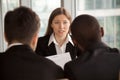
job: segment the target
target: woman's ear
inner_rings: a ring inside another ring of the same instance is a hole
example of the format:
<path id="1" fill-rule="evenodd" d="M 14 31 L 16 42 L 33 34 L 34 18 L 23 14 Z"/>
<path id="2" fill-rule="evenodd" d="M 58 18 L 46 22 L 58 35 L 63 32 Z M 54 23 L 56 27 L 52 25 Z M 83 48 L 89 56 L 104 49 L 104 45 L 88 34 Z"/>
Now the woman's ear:
<path id="1" fill-rule="evenodd" d="M 100 29 L 100 34 L 102 38 L 104 35 L 104 30 L 102 26 Z"/>

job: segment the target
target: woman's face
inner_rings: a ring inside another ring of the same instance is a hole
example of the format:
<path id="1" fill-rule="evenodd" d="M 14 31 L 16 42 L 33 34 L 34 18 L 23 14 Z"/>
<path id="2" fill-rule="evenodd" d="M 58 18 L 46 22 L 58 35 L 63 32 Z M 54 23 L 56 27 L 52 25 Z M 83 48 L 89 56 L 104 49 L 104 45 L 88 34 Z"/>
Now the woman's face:
<path id="1" fill-rule="evenodd" d="M 60 37 L 66 37 L 66 35 L 67 35 L 69 31 L 70 23 L 69 19 L 63 14 L 59 15 L 57 15 L 53 20 L 51 25 L 53 29 L 53 31 L 55 35 L 55 36 Z"/>

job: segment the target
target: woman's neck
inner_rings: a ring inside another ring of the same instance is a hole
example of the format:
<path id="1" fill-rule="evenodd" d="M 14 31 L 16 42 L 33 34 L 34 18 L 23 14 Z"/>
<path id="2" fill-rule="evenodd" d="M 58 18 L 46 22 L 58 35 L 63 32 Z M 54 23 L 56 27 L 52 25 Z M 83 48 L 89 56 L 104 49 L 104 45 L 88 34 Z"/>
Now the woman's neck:
<path id="1" fill-rule="evenodd" d="M 64 45 L 63 44 L 66 40 L 66 36 L 64 37 L 55 36 L 55 38 L 57 42 L 59 45 L 60 46 Z"/>

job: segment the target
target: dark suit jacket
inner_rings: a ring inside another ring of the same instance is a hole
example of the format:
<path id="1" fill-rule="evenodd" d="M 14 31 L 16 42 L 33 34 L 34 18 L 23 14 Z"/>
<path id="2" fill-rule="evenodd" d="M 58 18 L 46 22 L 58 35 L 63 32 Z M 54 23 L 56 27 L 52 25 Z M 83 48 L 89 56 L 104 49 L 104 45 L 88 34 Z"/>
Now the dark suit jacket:
<path id="1" fill-rule="evenodd" d="M 98 46 L 97 44 L 95 48 L 95 45 L 94 48 L 91 48 L 90 51 L 87 52 L 82 55 L 77 59 L 73 61 L 71 61 L 65 64 L 65 69 L 64 67 L 65 75 L 65 76 L 71 80 L 118 80 L 118 73 L 120 69 L 120 55 L 117 49 L 112 49 L 106 46 L 101 43 Z"/>
<path id="2" fill-rule="evenodd" d="M 55 80 L 57 78 L 63 78 L 64 74 L 63 76 L 63 70 L 61 68 L 51 61 L 34 53 L 30 47 L 26 45 L 21 45 L 17 46 L 14 46 L 10 48 L 5 52 L 1 54 L 0 55 L 0 80 Z"/>
<path id="3" fill-rule="evenodd" d="M 51 43 L 48 47 L 48 44 L 50 36 L 42 36 L 44 37 L 40 37 L 38 40 L 37 48 L 36 49 L 36 53 L 42 56 L 47 56 L 56 55 L 57 54 L 56 49 L 54 43 Z M 74 46 L 69 42 L 68 44 L 67 42 L 66 52 L 70 52 L 70 55 L 72 59 L 75 59 L 77 55 L 76 52 L 77 52 L 77 48 Z"/>

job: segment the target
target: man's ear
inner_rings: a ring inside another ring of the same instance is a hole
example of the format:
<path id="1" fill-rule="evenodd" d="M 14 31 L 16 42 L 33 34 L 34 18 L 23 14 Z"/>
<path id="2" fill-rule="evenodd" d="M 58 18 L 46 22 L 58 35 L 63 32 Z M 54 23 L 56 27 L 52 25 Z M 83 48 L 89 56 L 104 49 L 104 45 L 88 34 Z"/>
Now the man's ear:
<path id="1" fill-rule="evenodd" d="M 102 38 L 104 35 L 104 30 L 102 26 L 100 29 L 100 34 Z"/>
<path id="2" fill-rule="evenodd" d="M 33 44 L 31 44 L 34 51 L 36 48 L 36 47 L 38 39 L 38 34 L 37 33 L 33 36 L 32 43 Z"/>
<path id="3" fill-rule="evenodd" d="M 4 38 L 6 42 L 8 42 L 5 32 L 4 34 Z"/>

